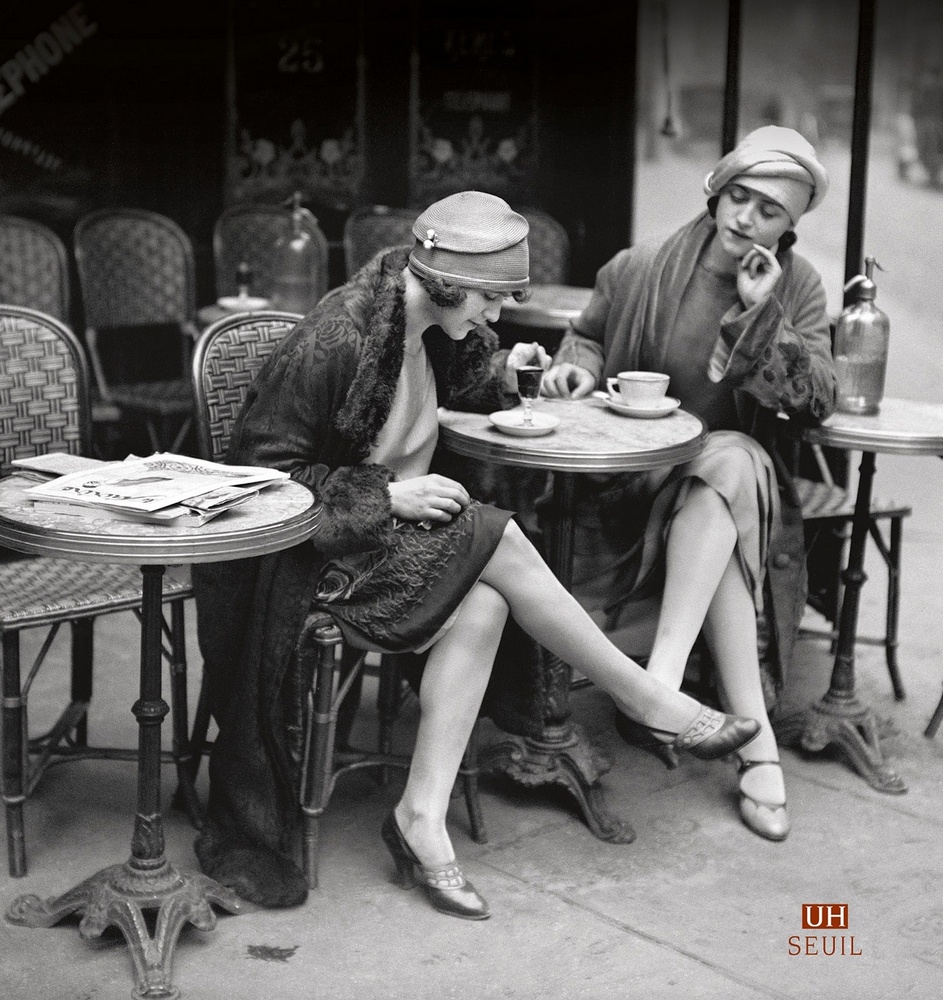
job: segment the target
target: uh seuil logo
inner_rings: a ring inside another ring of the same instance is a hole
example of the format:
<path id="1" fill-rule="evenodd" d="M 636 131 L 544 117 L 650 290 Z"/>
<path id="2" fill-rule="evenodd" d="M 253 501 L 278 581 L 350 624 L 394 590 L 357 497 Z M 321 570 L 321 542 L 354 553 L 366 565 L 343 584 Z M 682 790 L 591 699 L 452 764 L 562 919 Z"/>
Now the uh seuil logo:
<path id="1" fill-rule="evenodd" d="M 791 935 L 788 940 L 788 955 L 793 956 L 837 956 L 860 957 L 863 953 L 856 945 L 854 936 L 835 932 L 848 930 L 848 903 L 804 903 L 801 910 L 801 928 L 807 932 L 803 935 Z"/>

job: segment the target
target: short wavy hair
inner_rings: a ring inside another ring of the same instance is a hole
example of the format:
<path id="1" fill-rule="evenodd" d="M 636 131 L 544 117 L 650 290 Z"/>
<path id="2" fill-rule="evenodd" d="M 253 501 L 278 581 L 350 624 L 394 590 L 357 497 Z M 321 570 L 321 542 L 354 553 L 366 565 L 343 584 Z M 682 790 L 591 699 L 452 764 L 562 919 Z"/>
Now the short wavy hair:
<path id="1" fill-rule="evenodd" d="M 435 305 L 447 308 L 453 308 L 458 306 L 466 300 L 468 291 L 466 287 L 446 282 L 438 278 L 422 276 L 420 280 L 422 287 Z M 526 301 L 530 294 L 528 289 L 519 289 L 510 293 L 517 302 Z"/>

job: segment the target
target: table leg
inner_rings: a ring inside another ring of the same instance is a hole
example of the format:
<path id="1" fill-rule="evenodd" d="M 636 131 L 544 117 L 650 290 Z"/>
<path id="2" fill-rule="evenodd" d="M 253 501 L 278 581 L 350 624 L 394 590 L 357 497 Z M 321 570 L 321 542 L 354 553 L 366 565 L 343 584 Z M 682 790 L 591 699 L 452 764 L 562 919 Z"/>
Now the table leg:
<path id="1" fill-rule="evenodd" d="M 86 939 L 99 937 L 108 926 L 117 926 L 128 942 L 135 971 L 134 998 L 178 998 L 179 992 L 171 981 L 172 960 L 179 933 L 188 922 L 203 930 L 211 930 L 217 922 L 211 903 L 236 914 L 241 907 L 235 893 L 203 875 L 178 872 L 165 858 L 160 798 L 161 726 L 169 708 L 161 696 L 161 609 L 163 566 L 144 566 L 143 572 L 140 697 L 132 709 L 139 726 L 138 779 L 138 805 L 128 862 L 103 869 L 59 897 L 42 900 L 33 893 L 16 898 L 6 915 L 12 923 L 34 927 L 51 927 L 71 913 L 82 913 L 79 932 Z M 143 911 L 157 909 L 152 937 Z"/>
<path id="2" fill-rule="evenodd" d="M 864 451 L 862 456 L 847 566 L 842 575 L 844 590 L 840 612 L 836 655 L 829 690 L 820 702 L 775 724 L 776 733 L 783 745 L 799 746 L 808 752 L 820 752 L 832 743 L 843 751 L 856 771 L 877 791 L 899 795 L 908 789 L 899 774 L 885 763 L 880 746 L 877 722 L 870 708 L 858 700 L 855 690 L 854 663 L 860 592 L 866 577 L 864 570 L 864 555 L 870 517 L 871 490 L 875 464 L 875 453 Z"/>
<path id="3" fill-rule="evenodd" d="M 629 824 L 607 812 L 599 779 L 612 765 L 591 743 L 572 721 L 569 702 L 572 668 L 542 649 L 543 676 L 546 707 L 541 739 L 509 735 L 482 750 L 479 763 L 482 770 L 500 771 L 522 784 L 533 787 L 548 784 L 561 784 L 576 798 L 589 828 L 596 837 L 610 842 L 629 843 L 635 839 L 635 832 Z M 574 474 L 554 472 L 554 483 L 551 504 L 551 522 L 555 528 L 548 555 L 548 563 L 568 590 L 572 584 Z"/>

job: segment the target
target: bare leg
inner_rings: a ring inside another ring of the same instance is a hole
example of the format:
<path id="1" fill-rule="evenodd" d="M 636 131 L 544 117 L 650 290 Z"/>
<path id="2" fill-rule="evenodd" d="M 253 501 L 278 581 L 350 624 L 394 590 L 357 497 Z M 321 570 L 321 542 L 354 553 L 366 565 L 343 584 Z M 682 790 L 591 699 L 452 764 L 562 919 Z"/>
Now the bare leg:
<path id="1" fill-rule="evenodd" d="M 680 687 L 687 658 L 699 633 L 703 630 L 717 668 L 718 682 L 726 710 L 752 717 L 761 723 L 761 733 L 739 753 L 744 760 L 778 761 L 778 748 L 765 707 L 757 650 L 756 615 L 754 603 L 734 553 L 737 530 L 723 499 L 706 484 L 695 483 L 682 509 L 675 516 L 668 539 L 666 557 L 666 580 L 655 642 L 647 669 L 671 688 Z M 755 768 L 742 775 L 743 790 L 768 802 L 785 802 L 785 792 L 779 768 Z"/>
<path id="2" fill-rule="evenodd" d="M 507 602 L 491 587 L 479 581 L 464 599 L 453 625 L 431 650 L 424 671 L 419 694 L 421 711 L 416 743 L 404 792 L 395 812 L 398 826 L 414 852 L 427 867 L 442 867 L 455 857 L 446 828 L 446 816 L 453 784 L 486 689 L 508 611 Z"/>
<path id="3" fill-rule="evenodd" d="M 681 687 L 686 663 L 735 547 L 737 536 L 736 527 L 724 501 L 711 487 L 695 481 L 683 506 L 674 517 L 667 541 L 666 558 L 666 577 L 655 640 L 648 666 L 649 672 L 674 690 Z M 755 614 L 751 600 L 749 615 L 755 631 Z"/>
<path id="4" fill-rule="evenodd" d="M 516 524 L 510 522 L 499 545 L 480 578 L 502 595 L 509 605 L 511 614 L 523 629 L 550 652 L 582 673 L 613 696 L 630 716 L 650 726 L 675 733 L 687 729 L 699 711 L 699 703 L 685 694 L 668 688 L 613 645 L 574 598 L 561 584 Z"/>
<path id="5" fill-rule="evenodd" d="M 710 606 L 704 625 L 704 634 L 717 668 L 720 691 L 726 710 L 750 716 L 761 723 L 761 730 L 756 738 L 738 753 L 743 760 L 779 761 L 778 747 L 766 710 L 758 660 L 756 622 L 754 603 L 736 559 L 732 557 L 728 563 Z M 747 794 L 769 803 L 785 803 L 785 791 L 781 769 L 772 767 L 757 767 L 744 772 L 740 786 Z"/>

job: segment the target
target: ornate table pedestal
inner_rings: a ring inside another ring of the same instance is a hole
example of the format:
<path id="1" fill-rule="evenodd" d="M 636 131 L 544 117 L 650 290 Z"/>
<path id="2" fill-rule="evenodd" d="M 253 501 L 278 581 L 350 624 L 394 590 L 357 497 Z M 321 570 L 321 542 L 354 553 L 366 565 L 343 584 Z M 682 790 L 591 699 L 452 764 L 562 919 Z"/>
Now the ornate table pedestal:
<path id="1" fill-rule="evenodd" d="M 774 727 L 781 743 L 815 753 L 833 745 L 841 750 L 856 771 L 876 790 L 891 794 L 902 794 L 908 789 L 899 774 L 885 762 L 879 741 L 879 726 L 870 707 L 861 702 L 855 690 L 855 646 L 861 589 L 866 578 L 864 563 L 876 452 L 943 456 L 943 406 L 886 398 L 876 416 L 835 414 L 818 427 L 803 430 L 804 439 L 815 444 L 862 452 L 847 565 L 842 575 L 844 586 L 834 664 L 829 690 L 820 702 L 777 722 Z"/>
<path id="2" fill-rule="evenodd" d="M 188 922 L 205 931 L 217 924 L 213 904 L 236 914 L 241 904 L 233 892 L 202 874 L 180 872 L 166 860 L 160 798 L 161 726 L 169 707 L 161 697 L 162 579 L 166 565 L 220 561 L 266 554 L 306 540 L 316 529 L 318 514 L 308 489 L 288 481 L 267 488 L 255 499 L 197 528 L 174 528 L 114 520 L 105 515 L 97 519 L 49 513 L 25 499 L 24 490 L 34 483 L 12 477 L 0 482 L 0 542 L 19 551 L 86 562 L 140 564 L 142 573 L 140 697 L 131 708 L 139 727 L 138 756 L 138 794 L 129 861 L 104 868 L 64 894 L 44 901 L 34 894 L 19 896 L 5 915 L 13 923 L 31 927 L 50 927 L 72 913 L 81 913 L 80 934 L 87 939 L 100 936 L 108 926 L 118 927 L 128 944 L 135 972 L 134 998 L 173 998 L 181 995 L 171 980 L 172 959 L 180 931 Z M 151 935 L 145 912 L 156 909 Z"/>
<path id="3" fill-rule="evenodd" d="M 440 410 L 440 444 L 454 454 L 508 466 L 552 471 L 553 483 L 550 514 L 553 527 L 547 562 L 568 590 L 572 582 L 573 542 L 573 504 L 576 475 L 587 473 L 610 473 L 647 470 L 680 464 L 696 456 L 704 446 L 707 431 L 700 419 L 680 410 L 658 420 L 636 419 L 611 413 L 604 401 L 594 398 L 576 401 L 544 400 L 537 404 L 541 412 L 560 417 L 562 423 L 548 436 L 529 438 L 510 437 L 498 432 L 483 415 Z M 606 808 L 599 779 L 611 763 L 595 749 L 572 721 L 569 701 L 572 676 L 571 667 L 542 649 L 545 703 L 542 735 L 539 739 L 508 734 L 480 752 L 480 768 L 502 772 L 525 786 L 560 784 L 574 795 L 593 834 L 606 841 L 628 843 L 636 836 L 630 824 L 611 815 Z"/>

